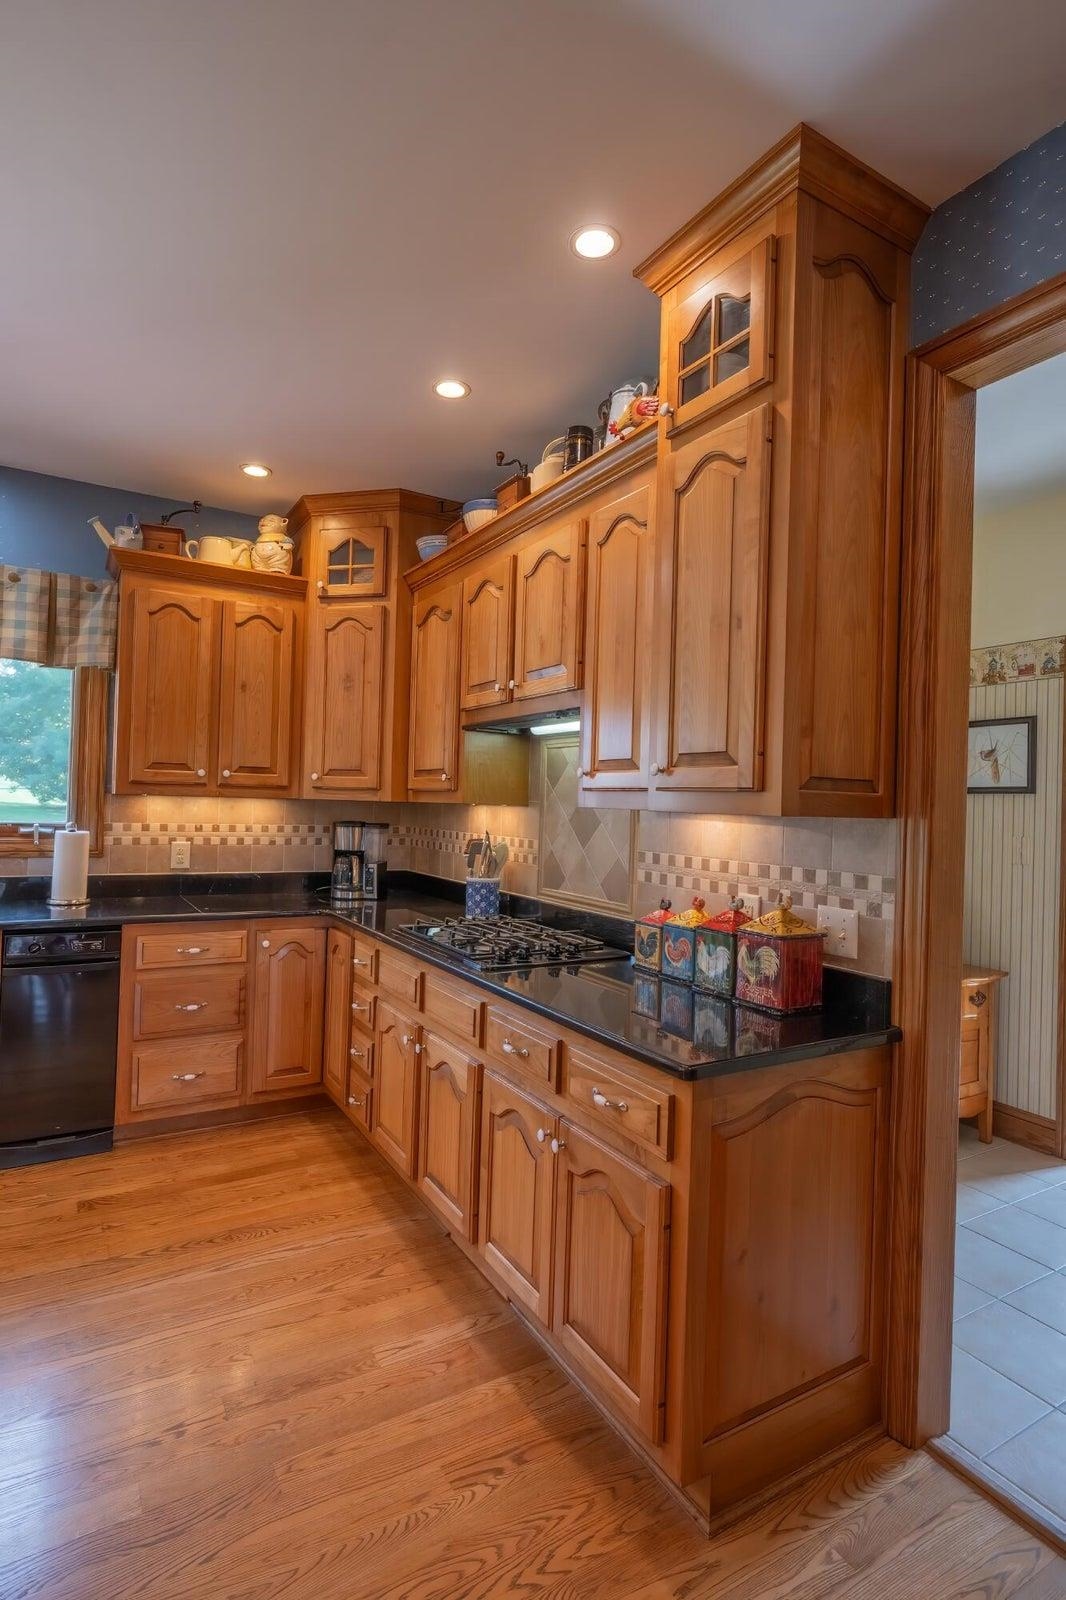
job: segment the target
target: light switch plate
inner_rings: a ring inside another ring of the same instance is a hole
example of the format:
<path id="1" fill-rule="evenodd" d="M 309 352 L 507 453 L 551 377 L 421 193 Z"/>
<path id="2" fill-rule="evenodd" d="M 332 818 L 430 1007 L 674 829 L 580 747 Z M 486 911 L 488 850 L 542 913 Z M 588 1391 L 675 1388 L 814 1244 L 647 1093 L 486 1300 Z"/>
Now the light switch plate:
<path id="1" fill-rule="evenodd" d="M 753 920 L 759 917 L 761 913 L 762 899 L 760 895 L 746 891 L 738 891 L 735 896 L 742 902 L 743 909 L 747 912 L 749 918 Z"/>
<path id="2" fill-rule="evenodd" d="M 189 840 L 175 839 L 171 841 L 170 864 L 172 870 L 185 870 L 190 868 L 191 862 L 191 844 Z"/>
<path id="3" fill-rule="evenodd" d="M 834 956 L 856 960 L 858 953 L 858 915 L 856 911 L 837 907 L 819 906 L 817 913 L 817 928 L 827 934 L 824 947 L 826 957 Z"/>

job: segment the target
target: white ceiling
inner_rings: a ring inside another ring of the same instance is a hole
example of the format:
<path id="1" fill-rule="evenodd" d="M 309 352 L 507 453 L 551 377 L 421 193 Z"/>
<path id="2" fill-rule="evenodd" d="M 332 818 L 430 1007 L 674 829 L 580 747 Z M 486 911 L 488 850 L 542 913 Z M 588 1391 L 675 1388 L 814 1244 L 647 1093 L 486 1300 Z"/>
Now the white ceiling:
<path id="1" fill-rule="evenodd" d="M 1066 492 L 1066 355 L 1059 355 L 978 390 L 976 406 L 975 512 L 979 516 L 1017 498 Z"/>
<path id="2" fill-rule="evenodd" d="M 262 0 L 0 0 L 0 373 L 0 462 L 248 511 L 284 507 L 301 492 L 397 484 L 462 497 L 493 487 L 496 447 L 530 456 L 571 422 L 589 421 L 607 388 L 655 365 L 657 302 L 630 277 L 631 266 L 802 118 L 934 204 L 1061 120 L 1066 7 L 1058 0 L 744 0 Z M 578 262 L 565 247 L 571 229 L 588 220 L 606 220 L 622 231 L 621 255 L 601 264 Z M 449 405 L 430 394 L 432 381 L 447 373 L 472 384 L 470 399 Z M 236 471 L 247 458 L 269 461 L 275 477 L 257 486 Z"/>

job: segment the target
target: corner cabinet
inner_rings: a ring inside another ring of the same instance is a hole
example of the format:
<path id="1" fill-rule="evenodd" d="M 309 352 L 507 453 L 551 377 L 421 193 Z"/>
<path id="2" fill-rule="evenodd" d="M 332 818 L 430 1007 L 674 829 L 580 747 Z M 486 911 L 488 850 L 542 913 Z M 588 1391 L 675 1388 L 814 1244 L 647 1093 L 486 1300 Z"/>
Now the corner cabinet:
<path id="1" fill-rule="evenodd" d="M 108 567 L 120 582 L 120 604 L 117 661 L 115 787 L 117 793 L 253 794 L 286 795 L 296 790 L 302 684 L 301 661 L 304 585 L 300 579 L 199 564 L 181 557 L 111 549 Z"/>

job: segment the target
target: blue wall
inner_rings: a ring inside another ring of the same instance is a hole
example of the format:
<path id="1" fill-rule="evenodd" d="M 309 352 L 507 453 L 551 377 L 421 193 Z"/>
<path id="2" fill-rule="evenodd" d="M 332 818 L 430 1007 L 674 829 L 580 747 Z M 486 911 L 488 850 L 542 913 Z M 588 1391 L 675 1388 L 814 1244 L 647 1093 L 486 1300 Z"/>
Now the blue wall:
<path id="1" fill-rule="evenodd" d="M 1066 126 L 1065 122 L 938 207 L 929 218 L 913 257 L 912 300 L 912 344 L 918 345 L 1066 270 Z"/>
<path id="2" fill-rule="evenodd" d="M 106 550 L 87 520 L 97 514 L 108 528 L 125 521 L 127 512 L 148 523 L 159 523 L 162 514 L 188 502 L 167 500 L 124 489 L 112 488 L 8 468 L 0 466 L 0 562 L 91 577 L 105 574 Z M 177 519 L 190 535 L 213 532 L 255 538 L 258 518 L 233 511 L 204 507 L 197 519 L 190 515 Z"/>

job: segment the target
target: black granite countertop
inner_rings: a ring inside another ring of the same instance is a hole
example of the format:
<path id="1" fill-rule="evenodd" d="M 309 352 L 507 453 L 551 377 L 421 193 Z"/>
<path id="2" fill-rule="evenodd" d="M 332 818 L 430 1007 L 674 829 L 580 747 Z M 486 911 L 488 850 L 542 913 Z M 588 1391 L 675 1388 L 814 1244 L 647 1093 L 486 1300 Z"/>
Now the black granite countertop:
<path id="1" fill-rule="evenodd" d="M 331 911 L 325 880 L 308 877 L 293 882 L 279 876 L 254 880 L 210 879 L 165 880 L 167 893 L 151 893 L 152 880 L 128 880 L 129 894 L 116 893 L 116 879 L 92 883 L 89 907 L 76 911 L 47 907 L 43 881 L 4 880 L 0 889 L 0 932 L 195 919 L 260 919 L 332 915 L 485 990 L 686 1080 L 895 1042 L 901 1035 L 890 1023 L 888 982 L 827 967 L 822 1010 L 782 1019 L 713 998 L 689 986 L 643 973 L 629 958 L 565 969 L 541 968 L 506 974 L 476 974 L 405 936 L 402 924 L 461 914 L 461 887 L 407 875 L 391 884 L 388 898 L 345 915 Z M 631 926 L 613 919 L 591 918 L 534 902 L 512 901 L 505 909 L 587 928 L 624 949 L 631 943 Z"/>

